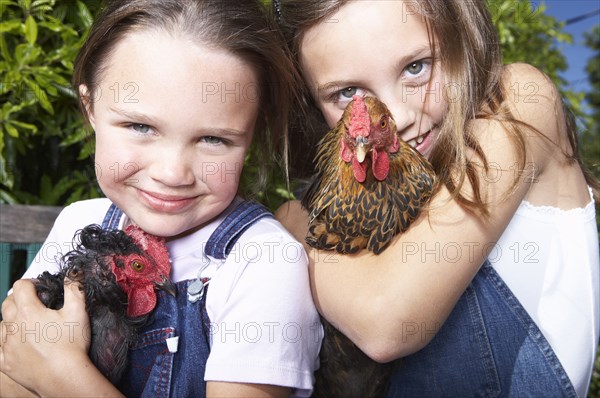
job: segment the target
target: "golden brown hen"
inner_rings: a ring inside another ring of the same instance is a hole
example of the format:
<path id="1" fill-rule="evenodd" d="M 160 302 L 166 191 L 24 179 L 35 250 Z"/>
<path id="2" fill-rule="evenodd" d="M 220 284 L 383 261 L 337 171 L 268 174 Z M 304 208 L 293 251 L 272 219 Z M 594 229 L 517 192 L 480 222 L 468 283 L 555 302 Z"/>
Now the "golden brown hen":
<path id="1" fill-rule="evenodd" d="M 435 188 L 436 178 L 432 167 L 426 159 L 398 137 L 395 123 L 387 106 L 375 98 L 354 96 L 334 129 L 328 132 L 320 142 L 316 160 L 316 174 L 301 203 L 309 212 L 309 231 L 306 240 L 311 247 L 345 253 L 355 253 L 365 248 L 376 254 L 381 253 L 389 244 L 394 236 L 407 230 L 431 196 Z M 347 338 L 323 318 L 325 337 L 320 355 L 321 367 L 317 372 L 314 397 L 377 397 L 385 395 L 391 368 L 390 364 L 379 364 L 371 360 Z"/>
<path id="2" fill-rule="evenodd" d="M 301 203 L 309 212 L 309 234 L 306 240 L 309 245 L 318 249 L 335 250 L 340 253 L 354 253 L 364 248 L 378 254 L 384 250 L 395 235 L 406 230 L 430 198 L 436 180 L 433 168 L 425 158 L 398 137 L 395 123 L 387 106 L 375 98 L 354 96 L 336 127 L 327 133 L 320 143 L 316 159 L 316 175 Z"/>

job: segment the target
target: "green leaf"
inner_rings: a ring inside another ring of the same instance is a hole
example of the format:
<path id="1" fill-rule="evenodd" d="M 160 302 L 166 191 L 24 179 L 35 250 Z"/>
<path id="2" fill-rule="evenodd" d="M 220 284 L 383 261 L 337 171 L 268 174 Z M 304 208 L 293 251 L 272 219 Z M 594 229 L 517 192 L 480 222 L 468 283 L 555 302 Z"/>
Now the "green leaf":
<path id="1" fill-rule="evenodd" d="M 70 85 L 57 85 L 56 87 L 59 93 L 65 96 L 66 97 L 75 99 L 76 97 L 74 90 L 72 89 Z"/>
<path id="2" fill-rule="evenodd" d="M 15 54 L 15 59 L 19 65 L 19 67 L 23 65 L 23 61 L 27 56 L 27 52 L 31 45 L 23 43 L 20 44 L 16 46 L 14 56 Z"/>
<path id="3" fill-rule="evenodd" d="M 46 12 L 51 11 L 55 1 L 53 0 L 34 0 L 32 4 L 31 5 L 32 11 L 39 15 L 40 15 Z"/>
<path id="4" fill-rule="evenodd" d="M 62 204 L 58 201 L 60 201 L 61 197 L 66 193 L 74 186 L 80 182 L 80 181 L 72 176 L 66 176 L 62 178 L 57 182 L 54 185 L 51 180 L 47 175 L 43 175 L 42 178 L 40 190 L 40 197 L 48 204 L 55 205 Z"/>
<path id="5" fill-rule="evenodd" d="M 4 33 L 11 32 L 17 30 L 21 25 L 21 21 L 17 20 L 11 20 L 7 21 L 2 21 L 0 24 L 0 33 Z"/>
<path id="6" fill-rule="evenodd" d="M 0 184 L 1 184 L 10 189 L 12 189 L 14 185 L 14 173 L 9 170 L 8 169 L 6 160 L 2 157 L 0 157 Z M 0 124 L 0 139 L 3 138 L 3 131 Z M 1 142 L 5 141 L 2 139 Z"/>
<path id="7" fill-rule="evenodd" d="M 40 183 L 40 197 L 46 199 L 47 199 L 51 196 L 52 190 L 52 185 L 53 185 L 50 178 L 47 174 L 43 174 L 41 178 Z M 48 202 L 49 204 L 52 202 Z"/>
<path id="8" fill-rule="evenodd" d="M 36 98 L 39 102 L 43 109 L 44 109 L 51 114 L 55 114 L 52 106 L 48 99 L 46 92 L 38 85 L 34 82 L 28 79 L 24 80 L 34 94 Z"/>
<path id="9" fill-rule="evenodd" d="M 34 63 L 41 54 L 41 48 L 34 44 L 34 45 L 22 43 L 17 46 L 15 50 L 15 56 L 18 63 L 21 69 L 24 69 L 25 66 Z"/>
<path id="10" fill-rule="evenodd" d="M 18 0 L 19 4 L 20 4 L 24 11 L 30 11 L 31 7 L 31 0 Z"/>
<path id="11" fill-rule="evenodd" d="M 50 21 L 42 21 L 38 23 L 38 25 L 56 33 L 60 32 L 64 29 L 60 22 Z"/>
<path id="12" fill-rule="evenodd" d="M 32 45 L 36 42 L 38 33 L 38 29 L 37 24 L 33 16 L 29 15 L 26 20 L 25 23 L 25 36 L 28 43 Z"/>
<path id="13" fill-rule="evenodd" d="M 35 125 L 23 122 L 13 120 L 11 123 L 12 124 L 23 129 L 29 130 L 33 133 L 37 132 L 38 131 L 38 127 Z"/>
<path id="14" fill-rule="evenodd" d="M 77 2 L 77 6 L 79 13 L 79 15 L 84 24 L 85 27 L 88 28 L 92 25 L 93 21 L 93 17 L 88 8 L 85 4 L 84 2 L 78 0 Z"/>
<path id="15" fill-rule="evenodd" d="M 9 120 L 7 123 L 6 121 L 3 125 L 9 135 L 15 138 L 17 138 L 19 137 L 19 133 L 17 129 L 9 123 L 11 122 Z"/>
<path id="16" fill-rule="evenodd" d="M 4 34 L 0 34 L 0 52 L 4 60 L 8 62 L 12 62 L 13 58 L 10 51 L 8 49 Z"/>
<path id="17" fill-rule="evenodd" d="M 294 193 L 289 191 L 285 188 L 281 187 L 277 187 L 275 190 L 276 193 L 282 198 L 286 200 L 293 200 L 295 199 L 295 195 L 293 194 Z"/>
<path id="18" fill-rule="evenodd" d="M 0 189 L 0 199 L 3 203 L 12 204 L 16 204 L 18 203 L 16 199 L 8 192 L 3 189 Z M 2 176 L 0 173 L 0 183 L 2 183 L 7 186 L 10 186 L 8 184 L 4 184 L 4 179 L 3 181 Z M 10 187 L 12 187 L 11 183 Z"/>
<path id="19" fill-rule="evenodd" d="M 85 140 L 88 139 L 92 140 L 92 138 L 89 132 L 84 128 L 80 128 L 73 131 L 75 132 L 68 137 L 67 137 L 62 141 L 61 145 L 67 146 L 72 145 L 78 143 L 80 143 Z"/>
<path id="20" fill-rule="evenodd" d="M 5 162 L 3 154 L 4 146 L 4 130 L 2 126 L 4 124 L 0 123 L 0 172 L 2 172 L 3 168 L 3 166 L 2 166 Z"/>
<path id="21" fill-rule="evenodd" d="M 79 187 L 74 190 L 69 196 L 66 201 L 66 204 L 68 204 L 76 202 L 81 200 L 84 199 L 84 189 L 83 187 Z"/>
<path id="22" fill-rule="evenodd" d="M 93 157 L 95 150 L 95 143 L 93 139 L 89 139 L 87 140 L 83 140 L 83 145 L 77 159 L 80 160 L 88 159 Z"/>

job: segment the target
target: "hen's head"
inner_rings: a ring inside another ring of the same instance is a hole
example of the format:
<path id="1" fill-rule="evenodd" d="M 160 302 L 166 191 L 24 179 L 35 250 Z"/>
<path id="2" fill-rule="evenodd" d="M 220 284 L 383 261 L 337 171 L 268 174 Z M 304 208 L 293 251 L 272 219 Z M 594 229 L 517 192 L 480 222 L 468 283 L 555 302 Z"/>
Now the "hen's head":
<path id="1" fill-rule="evenodd" d="M 125 231 L 115 230 L 104 230 L 98 225 L 88 225 L 78 233 L 79 242 L 74 250 L 65 255 L 65 274 L 69 279 L 81 282 L 88 297 L 86 301 L 90 307 L 106 306 L 115 311 L 120 311 L 127 297 L 127 315 L 132 318 L 140 317 L 149 313 L 155 307 L 157 302 L 155 289 L 161 289 L 175 295 L 176 288 L 169 278 L 171 266 L 164 239 L 147 234 L 138 227 L 130 226 Z"/>
<path id="2" fill-rule="evenodd" d="M 347 106 L 342 117 L 345 132 L 341 139 L 340 156 L 345 162 L 352 163 L 353 173 L 357 181 L 364 182 L 367 175 L 367 158 L 371 161 L 373 176 L 379 181 L 385 180 L 389 171 L 389 154 L 399 151 L 399 141 L 396 131 L 396 126 L 389 110 L 382 102 L 373 97 L 363 97 L 355 95 L 352 100 Z"/>
<path id="3" fill-rule="evenodd" d="M 138 250 L 128 254 L 115 254 L 110 259 L 110 266 L 118 284 L 128 296 L 128 316 L 137 317 L 148 313 L 156 306 L 156 295 L 155 288 L 164 290 L 175 296 L 177 290 L 169 278 L 171 267 L 170 261 L 164 238 L 148 234 L 137 226 L 131 225 L 124 231 L 133 241 Z"/>

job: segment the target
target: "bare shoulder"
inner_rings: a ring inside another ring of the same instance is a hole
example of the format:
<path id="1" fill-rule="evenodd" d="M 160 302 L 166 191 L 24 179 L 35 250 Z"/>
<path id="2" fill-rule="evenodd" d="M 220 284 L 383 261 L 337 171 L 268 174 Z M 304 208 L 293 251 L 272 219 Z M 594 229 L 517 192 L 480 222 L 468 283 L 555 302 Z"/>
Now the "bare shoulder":
<path id="1" fill-rule="evenodd" d="M 537 68 L 529 64 L 523 63 L 512 63 L 504 66 L 501 77 L 503 85 L 508 88 L 515 94 L 514 98 L 515 102 L 522 102 L 518 100 L 522 97 L 544 95 L 544 94 L 554 98 L 559 95 L 555 86 L 547 75 Z M 527 90 L 525 86 L 532 86 L 533 89 Z M 536 103 L 531 100 L 526 103 Z M 520 87 L 514 85 L 519 83 Z"/>
<path id="2" fill-rule="evenodd" d="M 304 242 L 304 238 L 308 231 L 308 212 L 302 207 L 301 202 L 297 200 L 292 201 L 289 201 L 280 206 L 275 213 L 276 218 L 295 238 L 301 242 Z"/>
<path id="3" fill-rule="evenodd" d="M 549 77 L 533 66 L 523 63 L 516 63 L 505 66 L 501 77 L 508 104 L 517 119 L 528 124 L 550 139 L 556 142 L 560 141 L 560 136 L 565 134 L 563 107 L 561 97 L 556 87 Z"/>
<path id="4" fill-rule="evenodd" d="M 503 69 L 502 80 L 507 104 L 516 120 L 532 127 L 535 131 L 520 127 L 527 151 L 526 173 L 533 181 L 525 199 L 537 205 L 547 205 L 567 209 L 584 206 L 589 200 L 589 195 L 583 174 L 578 164 L 569 156 L 574 150 L 571 144 L 574 132 L 568 130 L 565 111 L 560 93 L 548 76 L 538 69 L 528 64 L 519 63 L 508 65 Z"/>

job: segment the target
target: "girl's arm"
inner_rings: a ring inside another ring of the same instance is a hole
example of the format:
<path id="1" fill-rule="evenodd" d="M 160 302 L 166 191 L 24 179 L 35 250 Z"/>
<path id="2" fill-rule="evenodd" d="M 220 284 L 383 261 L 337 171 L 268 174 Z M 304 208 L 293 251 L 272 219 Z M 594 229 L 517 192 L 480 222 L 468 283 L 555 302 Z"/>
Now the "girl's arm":
<path id="1" fill-rule="evenodd" d="M 365 251 L 355 255 L 339 255 L 307 248 L 311 262 L 311 285 L 315 302 L 323 316 L 335 325 L 373 359 L 384 362 L 412 353 L 425 346 L 434 336 L 448 316 L 461 295 L 492 250 L 523 199 L 536 199 L 569 195 L 568 181 L 556 182 L 557 173 L 578 175 L 576 170 L 569 170 L 558 146 L 534 133 L 524 133 L 527 152 L 526 164 L 535 169 L 535 179 L 527 169 L 521 176 L 514 169 L 519 160 L 508 133 L 500 123 L 486 120 L 475 120 L 470 127 L 475 133 L 491 167 L 491 175 L 485 175 L 481 169 L 480 179 L 483 196 L 490 206 L 490 218 L 485 220 L 464 210 L 444 187 L 432 200 L 429 215 L 422 215 L 407 232 L 395 238 L 390 247 L 378 256 Z M 536 95 L 528 101 L 516 95 L 507 99 L 516 118 L 530 124 L 556 143 L 564 144 L 564 124 L 560 100 L 551 82 L 536 69 L 526 65 L 517 65 L 509 67 L 503 77 L 506 87 L 535 88 Z M 290 202 L 278 210 L 277 217 L 302 242 L 306 235 L 307 214 L 297 202 Z M 510 252 L 509 248 L 499 248 L 505 256 Z M 469 185 L 463 187 L 463 192 L 469 192 Z M 585 195 L 580 188 L 578 195 Z"/>
<path id="2" fill-rule="evenodd" d="M 65 286 L 65 307 L 57 311 L 47 309 L 38 301 L 33 284 L 28 279 L 15 282 L 12 294 L 2 304 L 3 323 L 0 339 L 0 397 L 32 397 L 40 395 L 65 396 L 123 396 L 97 370 L 90 361 L 87 352 L 90 337 L 84 297 L 75 284 Z M 288 397 L 290 393 L 289 388 L 269 385 L 207 382 L 207 397 Z"/>
<path id="3" fill-rule="evenodd" d="M 39 396 L 27 389 L 8 377 L 8 376 L 1 372 L 0 373 L 0 397 L 24 398 L 29 397 L 37 397 Z"/>
<path id="4" fill-rule="evenodd" d="M 207 382 L 207 397 L 257 397 L 255 398 L 264 397 L 290 397 L 290 392 L 289 388 L 277 386 L 260 384 L 225 383 L 221 382 Z"/>
<path id="5" fill-rule="evenodd" d="M 2 313 L 3 319 L 1 328 L 0 371 L 17 383 L 41 396 L 118 397 L 123 396 L 96 368 L 87 355 L 90 339 L 89 319 L 85 309 L 85 299 L 76 284 L 65 284 L 64 307 L 60 310 L 52 310 L 45 307 L 38 299 L 33 283 L 29 280 L 20 280 L 13 285 L 13 293 L 2 303 Z M 8 392 L 3 391 L 0 395 L 5 396 Z"/>

